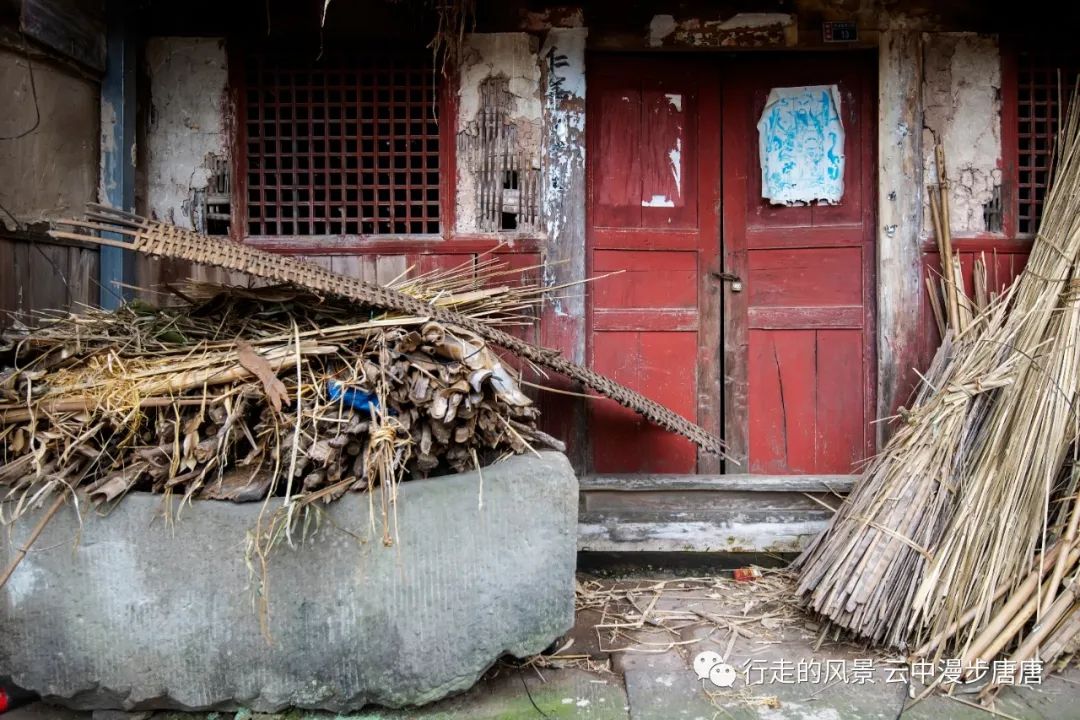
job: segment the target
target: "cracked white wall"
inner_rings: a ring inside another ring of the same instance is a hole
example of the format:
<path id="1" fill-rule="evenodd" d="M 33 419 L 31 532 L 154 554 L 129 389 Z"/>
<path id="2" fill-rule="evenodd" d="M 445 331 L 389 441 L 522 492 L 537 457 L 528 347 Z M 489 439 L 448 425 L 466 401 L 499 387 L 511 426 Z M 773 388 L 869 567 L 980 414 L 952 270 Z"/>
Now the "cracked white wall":
<path id="1" fill-rule="evenodd" d="M 1000 162 L 1002 156 L 1001 137 L 1001 78 L 999 46 L 996 37 L 965 33 L 936 33 L 924 35 L 924 76 L 923 87 L 924 121 L 923 151 L 925 182 L 930 185 L 938 182 L 934 154 L 935 136 L 943 142 L 950 185 L 950 226 L 955 235 L 969 235 L 988 231 L 983 209 L 994 199 L 1002 181 Z M 924 189 L 923 235 L 933 234 L 927 194 Z"/>
<path id="2" fill-rule="evenodd" d="M 150 83 L 151 106 L 147 131 L 147 162 L 148 206 L 151 216 L 187 228 L 192 228 L 192 198 L 195 190 L 206 188 L 210 178 L 208 156 L 228 157 L 225 116 L 228 67 L 224 39 L 209 38 L 151 37 L 146 44 L 146 60 Z"/>
<path id="3" fill-rule="evenodd" d="M 517 144 L 530 167 L 539 171 L 543 126 L 543 90 L 537 38 L 525 33 L 476 33 L 468 35 L 461 65 L 457 119 L 456 229 L 458 233 L 474 233 L 482 231 L 478 224 L 478 168 L 471 167 L 471 148 L 483 129 L 478 121 L 481 109 L 481 86 L 488 78 L 503 77 L 507 79 L 511 105 L 506 120 L 514 126 Z"/>

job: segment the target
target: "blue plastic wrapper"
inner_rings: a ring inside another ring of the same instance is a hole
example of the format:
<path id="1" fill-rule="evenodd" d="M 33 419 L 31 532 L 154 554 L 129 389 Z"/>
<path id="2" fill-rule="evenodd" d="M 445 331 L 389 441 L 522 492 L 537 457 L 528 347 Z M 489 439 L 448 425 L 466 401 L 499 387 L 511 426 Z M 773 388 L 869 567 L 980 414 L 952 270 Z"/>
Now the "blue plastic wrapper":
<path id="1" fill-rule="evenodd" d="M 376 395 L 360 389 L 352 388 L 347 388 L 339 381 L 330 380 L 327 385 L 327 392 L 329 399 L 336 402 L 340 400 L 347 406 L 358 411 L 366 413 L 373 409 L 378 409 L 378 399 Z"/>

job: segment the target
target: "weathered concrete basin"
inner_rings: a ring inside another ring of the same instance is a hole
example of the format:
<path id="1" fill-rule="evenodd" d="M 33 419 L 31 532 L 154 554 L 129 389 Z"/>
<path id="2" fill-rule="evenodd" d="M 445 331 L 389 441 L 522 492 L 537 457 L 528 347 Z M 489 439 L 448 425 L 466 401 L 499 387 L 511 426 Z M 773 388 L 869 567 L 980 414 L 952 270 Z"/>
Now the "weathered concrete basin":
<path id="1" fill-rule="evenodd" d="M 84 514 L 80 541 L 75 545 L 79 522 L 69 506 L 56 516 L 0 594 L 0 673 L 52 700 L 80 708 L 141 708 L 226 709 L 237 705 L 268 712 L 288 706 L 345 710 L 372 703 L 396 706 L 425 703 L 466 688 L 502 653 L 525 656 L 542 650 L 572 625 L 578 484 L 566 458 L 556 452 L 520 457 L 483 469 L 482 509 L 476 472 L 402 484 L 398 507 L 400 545 L 388 547 L 370 534 L 367 496 L 349 496 L 331 506 L 320 531 L 299 548 L 279 547 L 271 556 L 269 586 L 271 642 L 261 634 L 244 557 L 245 533 L 255 526 L 261 505 L 198 501 L 170 528 L 161 520 L 161 497 L 139 494 L 126 497 L 107 518 Z M 35 522 L 22 520 L 0 550 L 0 563 L 5 565 Z M 366 538 L 362 543 L 342 528 Z"/>

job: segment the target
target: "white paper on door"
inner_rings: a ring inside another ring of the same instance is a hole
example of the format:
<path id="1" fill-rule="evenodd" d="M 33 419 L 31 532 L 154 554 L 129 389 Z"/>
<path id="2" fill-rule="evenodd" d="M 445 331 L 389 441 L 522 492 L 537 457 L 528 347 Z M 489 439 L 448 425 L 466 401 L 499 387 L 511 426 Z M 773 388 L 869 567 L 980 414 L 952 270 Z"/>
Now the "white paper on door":
<path id="1" fill-rule="evenodd" d="M 844 130 L 840 116 L 840 100 L 837 85 L 772 88 L 758 124 L 760 162 L 762 173 L 762 196 L 774 204 L 795 205 L 818 201 L 835 204 L 841 200 L 844 190 Z"/>

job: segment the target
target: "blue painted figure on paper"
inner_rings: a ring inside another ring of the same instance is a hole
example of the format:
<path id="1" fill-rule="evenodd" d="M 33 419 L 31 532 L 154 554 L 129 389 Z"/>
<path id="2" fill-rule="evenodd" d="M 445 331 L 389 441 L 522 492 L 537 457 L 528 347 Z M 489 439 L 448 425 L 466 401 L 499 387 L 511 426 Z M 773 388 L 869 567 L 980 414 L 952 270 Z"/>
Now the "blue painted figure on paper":
<path id="1" fill-rule="evenodd" d="M 843 196 L 844 160 L 844 131 L 840 116 L 839 95 L 836 85 L 772 89 L 758 124 L 760 159 L 762 171 L 762 196 L 775 204 L 793 205 L 819 201 L 837 204 Z"/>

